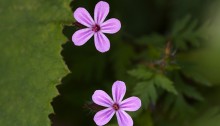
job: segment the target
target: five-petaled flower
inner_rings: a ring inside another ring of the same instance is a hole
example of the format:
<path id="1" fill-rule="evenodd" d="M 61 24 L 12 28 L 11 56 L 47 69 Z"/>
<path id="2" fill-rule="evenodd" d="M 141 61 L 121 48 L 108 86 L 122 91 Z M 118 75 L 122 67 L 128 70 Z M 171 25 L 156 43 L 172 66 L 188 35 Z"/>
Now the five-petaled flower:
<path id="1" fill-rule="evenodd" d="M 114 18 L 108 19 L 110 20 L 105 21 L 106 16 L 107 17 L 110 8 L 108 3 L 103 1 L 101 1 L 96 4 L 94 12 L 94 21 L 86 9 L 81 7 L 77 9 L 74 13 L 74 17 L 76 20 L 78 22 L 83 25 L 87 27 L 87 28 L 82 29 L 75 32 L 72 37 L 72 40 L 76 46 L 80 46 L 84 44 L 94 35 L 94 40 L 96 49 L 101 52 L 103 53 L 108 51 L 110 48 L 110 42 L 109 40 L 103 33 L 113 34 L 119 31 L 121 27 L 121 24 L 119 20 Z"/>
<path id="2" fill-rule="evenodd" d="M 96 90 L 93 95 L 92 98 L 93 102 L 100 106 L 107 107 L 107 108 L 96 113 L 95 117 L 94 115 L 94 119 L 95 123 L 99 126 L 102 126 L 108 123 L 116 112 L 116 115 L 119 126 L 133 126 L 133 122 L 132 118 L 124 111 L 134 111 L 138 110 L 141 106 L 141 100 L 137 97 L 133 97 L 135 96 L 126 99 L 122 101 L 126 91 L 126 86 L 124 82 L 120 81 L 117 81 L 113 84 L 112 89 L 113 101 L 111 98 L 107 93 L 101 90 Z"/>

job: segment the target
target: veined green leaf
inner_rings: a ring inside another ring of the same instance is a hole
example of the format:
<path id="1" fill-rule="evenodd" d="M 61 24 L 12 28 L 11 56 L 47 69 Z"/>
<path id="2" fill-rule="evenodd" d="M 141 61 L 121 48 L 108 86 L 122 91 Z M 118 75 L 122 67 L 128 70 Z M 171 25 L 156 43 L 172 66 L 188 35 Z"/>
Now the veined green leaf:
<path id="1" fill-rule="evenodd" d="M 128 71 L 128 74 L 138 79 L 142 80 L 146 80 L 150 79 L 153 75 L 153 73 L 149 70 L 143 67 L 138 67 L 138 68 Z"/>
<path id="2" fill-rule="evenodd" d="M 148 81 L 139 82 L 134 89 L 134 90 L 133 94 L 140 97 L 141 101 L 142 99 L 142 104 L 143 108 L 147 109 L 150 103 L 155 104 L 158 96 L 156 90 L 156 89 L 152 80 Z"/>
<path id="3" fill-rule="evenodd" d="M 184 75 L 191 79 L 199 84 L 201 84 L 207 86 L 211 86 L 212 85 L 211 82 L 208 81 L 208 80 L 197 73 L 190 70 L 188 70 L 184 69 L 183 72 Z"/>
<path id="4" fill-rule="evenodd" d="M 179 74 L 177 72 L 175 78 L 176 89 L 185 96 L 189 98 L 190 98 L 200 101 L 204 101 L 204 99 L 200 92 L 197 90 L 196 89 L 196 88 L 191 85 L 184 82 L 183 81 Z"/>
<path id="5" fill-rule="evenodd" d="M 157 86 L 162 88 L 163 89 L 164 89 L 169 92 L 174 94 L 178 94 L 174 86 L 172 81 L 165 76 L 161 74 L 157 74 L 156 76 L 155 74 L 154 81 L 154 82 Z"/>
<path id="6" fill-rule="evenodd" d="M 56 0 L 51 1 L 37 0 L 39 1 L 31 0 L 15 0 L 11 1 L 5 0 L 0 0 L 0 17 L 1 21 L 0 26 L 0 38 L 1 40 L 0 45 L 1 49 L 0 58 L 1 59 L 0 66 L 0 70 L 2 73 L 0 79 L 0 124 L 3 126 L 50 126 L 48 115 L 53 112 L 52 106 L 49 104 L 58 93 L 56 88 L 56 84 L 60 83 L 61 78 L 69 72 L 64 64 L 64 63 L 60 54 L 61 50 L 61 44 L 66 41 L 62 33 L 62 25 L 60 24 L 72 19 L 69 5 L 70 1 Z"/>

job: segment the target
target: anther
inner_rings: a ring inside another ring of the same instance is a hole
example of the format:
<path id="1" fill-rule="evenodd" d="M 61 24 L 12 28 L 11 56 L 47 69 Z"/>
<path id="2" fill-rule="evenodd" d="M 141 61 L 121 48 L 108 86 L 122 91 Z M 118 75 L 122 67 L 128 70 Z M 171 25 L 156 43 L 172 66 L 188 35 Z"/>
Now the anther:
<path id="1" fill-rule="evenodd" d="M 119 105 L 115 103 L 116 104 L 112 104 L 114 105 L 112 106 L 114 110 L 117 110 L 115 111 L 119 110 Z"/>
<path id="2" fill-rule="evenodd" d="M 92 27 L 92 31 L 97 32 L 101 29 L 99 25 L 95 24 L 97 25 L 95 25 Z"/>

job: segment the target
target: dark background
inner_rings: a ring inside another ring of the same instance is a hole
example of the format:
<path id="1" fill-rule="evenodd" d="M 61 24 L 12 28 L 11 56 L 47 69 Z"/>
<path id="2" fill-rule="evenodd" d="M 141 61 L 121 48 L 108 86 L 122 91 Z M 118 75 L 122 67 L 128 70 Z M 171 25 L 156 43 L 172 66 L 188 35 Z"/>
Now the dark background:
<path id="1" fill-rule="evenodd" d="M 133 93 L 134 82 L 131 77 L 127 74 L 128 70 L 135 68 L 144 53 L 143 52 L 148 49 L 148 43 L 154 43 L 155 39 L 146 39 L 146 44 L 137 44 L 138 41 L 145 36 L 150 36 L 154 34 L 162 36 L 164 41 L 159 42 L 160 47 L 165 48 L 166 44 L 169 40 L 173 41 L 172 30 L 174 25 L 177 21 L 181 20 L 190 15 L 190 19 L 187 26 L 196 19 L 198 22 L 196 28 L 200 27 L 207 19 L 207 15 L 209 8 L 213 5 L 214 1 L 210 2 L 210 0 L 110 0 L 106 1 L 110 4 L 110 12 L 107 18 L 115 17 L 121 21 L 122 29 L 117 34 L 111 35 L 107 35 L 111 42 L 111 48 L 109 52 L 103 54 L 98 52 L 95 48 L 93 38 L 83 46 L 77 48 L 71 41 L 72 34 L 76 31 L 76 27 L 68 24 L 63 28 L 63 33 L 68 39 L 67 43 L 64 44 L 62 54 L 64 60 L 71 72 L 71 73 L 62 79 L 62 83 L 56 87 L 61 95 L 54 98 L 52 103 L 55 113 L 50 115 L 50 118 L 54 126 L 95 126 L 93 119 L 95 113 L 84 106 L 91 103 L 91 97 L 94 91 L 98 89 L 106 90 L 111 95 L 111 87 L 114 81 L 119 80 L 125 81 L 128 86 L 127 90 L 127 95 L 129 96 Z M 162 98 L 167 96 L 165 95 L 161 95 L 156 104 L 155 111 L 151 111 L 153 107 L 148 107 L 148 109 L 142 112 L 150 113 L 152 123 L 136 123 L 133 125 L 148 126 L 158 125 L 165 126 L 176 126 L 178 123 L 177 119 L 183 121 L 179 124 L 184 124 L 185 118 L 175 116 L 169 120 L 165 118 L 172 112 L 168 111 L 167 113 L 159 112 L 160 110 L 158 106 L 163 106 Z M 210 57 L 211 54 L 204 55 L 200 53 L 196 55 L 190 54 L 194 49 L 195 50 L 205 49 L 206 44 L 205 44 L 197 48 L 190 46 L 188 50 L 181 49 L 174 45 L 173 50 L 177 50 L 177 54 L 188 55 L 180 60 L 186 61 L 194 59 L 193 62 L 197 65 L 204 61 L 203 57 Z M 93 16 L 94 7 L 98 0 L 74 0 L 70 5 L 73 11 L 79 7 L 85 7 L 90 13 Z M 213 73 L 217 66 L 209 65 L 212 66 L 209 70 L 209 76 L 204 76 L 210 79 L 211 77 L 211 83 L 219 84 L 218 73 Z M 201 87 L 197 85 L 195 87 L 202 92 L 212 92 L 212 88 L 208 87 Z M 205 104 L 193 100 L 189 100 L 189 104 L 195 107 L 194 103 L 199 104 Z M 157 58 L 152 54 L 146 54 L 146 57 L 150 57 Z M 138 116 L 134 118 L 135 122 L 138 122 L 138 118 L 142 118 Z M 206 71 L 206 68 L 198 69 L 202 71 Z M 191 80 L 187 80 L 188 84 L 192 83 Z M 213 101 L 217 101 L 218 97 L 216 96 Z M 210 122 L 210 126 L 219 126 L 217 125 L 212 125 Z M 199 60 L 194 60 L 196 56 Z M 153 47 L 157 48 L 155 43 Z M 186 125 L 190 126 L 187 122 Z M 217 58 L 220 55 L 216 55 Z"/>

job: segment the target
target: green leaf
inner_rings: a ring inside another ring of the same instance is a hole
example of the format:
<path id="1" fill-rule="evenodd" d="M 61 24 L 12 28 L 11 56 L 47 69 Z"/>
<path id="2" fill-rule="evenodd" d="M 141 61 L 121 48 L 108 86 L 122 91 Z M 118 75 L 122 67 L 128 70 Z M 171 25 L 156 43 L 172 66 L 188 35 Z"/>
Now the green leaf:
<path id="1" fill-rule="evenodd" d="M 189 97 L 187 98 L 192 98 L 199 101 L 204 101 L 204 98 L 203 97 L 198 90 L 195 90 L 197 89 L 189 84 L 184 83 L 179 74 L 178 76 L 178 73 L 176 73 L 175 80 L 176 87 L 178 91 L 179 92 L 183 94 L 183 95 Z"/>
<path id="2" fill-rule="evenodd" d="M 178 95 L 175 99 L 173 105 L 171 109 L 171 116 L 176 116 L 181 119 L 185 118 L 189 118 L 187 117 L 194 115 L 196 112 L 195 108 L 188 103 L 187 102 L 182 95 Z"/>
<path id="3" fill-rule="evenodd" d="M 182 93 L 186 96 L 190 98 L 192 98 L 196 100 L 203 101 L 204 101 L 204 99 L 202 95 L 193 87 L 189 85 L 185 84 L 179 85 L 181 84 L 177 85 L 180 87 L 179 91 L 180 89 Z"/>
<path id="4" fill-rule="evenodd" d="M 137 44 L 141 46 L 142 46 L 143 49 L 146 48 L 145 50 L 141 51 L 139 55 L 136 56 L 137 59 L 149 61 L 153 61 L 157 60 L 161 58 L 161 52 L 165 51 L 164 50 L 164 45 L 166 44 L 167 40 L 166 36 L 161 35 L 156 33 L 148 35 L 145 35 L 135 41 L 135 44 Z"/>
<path id="5" fill-rule="evenodd" d="M 194 118 L 190 118 L 189 123 L 192 126 L 218 126 L 220 123 L 220 101 L 218 100 L 220 95 L 220 86 L 214 86 L 209 88 L 207 89 L 209 90 L 204 90 L 203 93 L 206 99 L 204 103 L 203 101 L 203 104 L 200 104 L 196 105 L 199 112 L 197 114 Z"/>
<path id="6" fill-rule="evenodd" d="M 146 80 L 150 79 L 153 75 L 153 73 L 151 71 L 144 67 L 138 67 L 138 68 L 128 71 L 128 74 L 138 79 L 142 80 Z"/>
<path id="7" fill-rule="evenodd" d="M 178 57 L 178 61 L 184 62 L 180 65 L 183 66 L 187 71 L 184 73 L 191 79 L 192 79 L 198 83 L 209 86 L 213 85 L 220 84 L 220 80 L 219 78 L 220 70 L 219 72 L 220 66 L 220 58 L 219 56 L 220 52 L 219 47 L 220 49 L 219 41 L 219 39 L 216 43 L 213 41 L 207 41 L 207 46 L 202 49 L 197 50 L 186 53 L 180 54 Z M 202 82 L 202 83 L 199 82 L 203 81 Z"/>
<path id="8" fill-rule="evenodd" d="M 194 71 L 185 69 L 184 68 L 183 73 L 184 75 L 189 78 L 193 80 L 199 84 L 201 84 L 207 86 L 211 86 L 212 85 L 211 82 L 209 82 L 206 78 L 202 76 L 198 73 Z"/>
<path id="9" fill-rule="evenodd" d="M 173 27 L 172 30 L 172 35 L 174 36 L 180 33 L 187 25 L 191 18 L 191 17 L 192 16 L 188 15 L 186 16 L 182 19 L 177 21 L 176 22 Z"/>
<path id="10" fill-rule="evenodd" d="M 150 103 L 155 104 L 158 97 L 155 86 L 154 85 L 153 81 L 143 81 L 145 82 L 140 82 L 135 86 L 133 94 L 137 96 L 139 96 L 140 100 L 141 98 L 143 108 L 147 109 Z"/>
<path id="11" fill-rule="evenodd" d="M 192 20 L 191 22 L 191 16 L 188 15 L 182 19 L 178 20 L 173 26 L 171 32 L 172 37 L 175 47 L 181 50 L 187 50 L 191 47 L 195 47 L 198 48 L 201 44 L 201 40 L 205 40 L 206 38 L 207 37 L 202 34 L 204 27 L 206 24 L 201 25 L 203 26 L 198 27 L 198 21 L 196 20 Z"/>
<path id="12" fill-rule="evenodd" d="M 174 94 L 178 94 L 174 86 L 172 81 L 168 78 L 165 76 L 161 74 L 157 74 L 156 76 L 155 74 L 154 81 L 154 82 L 157 86 L 162 88 L 163 89 L 164 89 L 169 92 Z"/>
<path id="13" fill-rule="evenodd" d="M 169 94 L 165 97 L 165 103 L 163 104 L 163 108 L 166 113 L 168 113 L 168 116 L 166 118 L 172 119 L 175 118 L 177 122 L 181 120 L 183 120 L 190 117 L 190 118 L 194 116 L 192 115 L 195 115 L 196 111 L 194 107 L 189 103 L 185 99 L 182 94 L 177 95 Z"/>
<path id="14" fill-rule="evenodd" d="M 39 1 L 31 0 L 22 0 L 24 1 L 16 0 L 11 1 L 5 0 L 0 1 L 0 20 L 1 18 L 0 28 L 1 40 L 0 45 L 1 49 L 0 58 L 1 59 L 0 66 L 0 70 L 2 73 L 0 79 L 0 124 L 3 126 L 50 126 L 50 122 L 48 115 L 53 112 L 52 106 L 49 104 L 58 93 L 56 88 L 56 84 L 59 84 L 62 77 L 68 73 L 68 71 L 64 63 L 60 54 L 61 50 L 61 44 L 66 40 L 62 34 L 62 27 L 61 23 L 68 20 L 71 20 L 71 12 L 69 6 L 70 1 L 56 0 L 51 1 L 37 0 Z"/>

